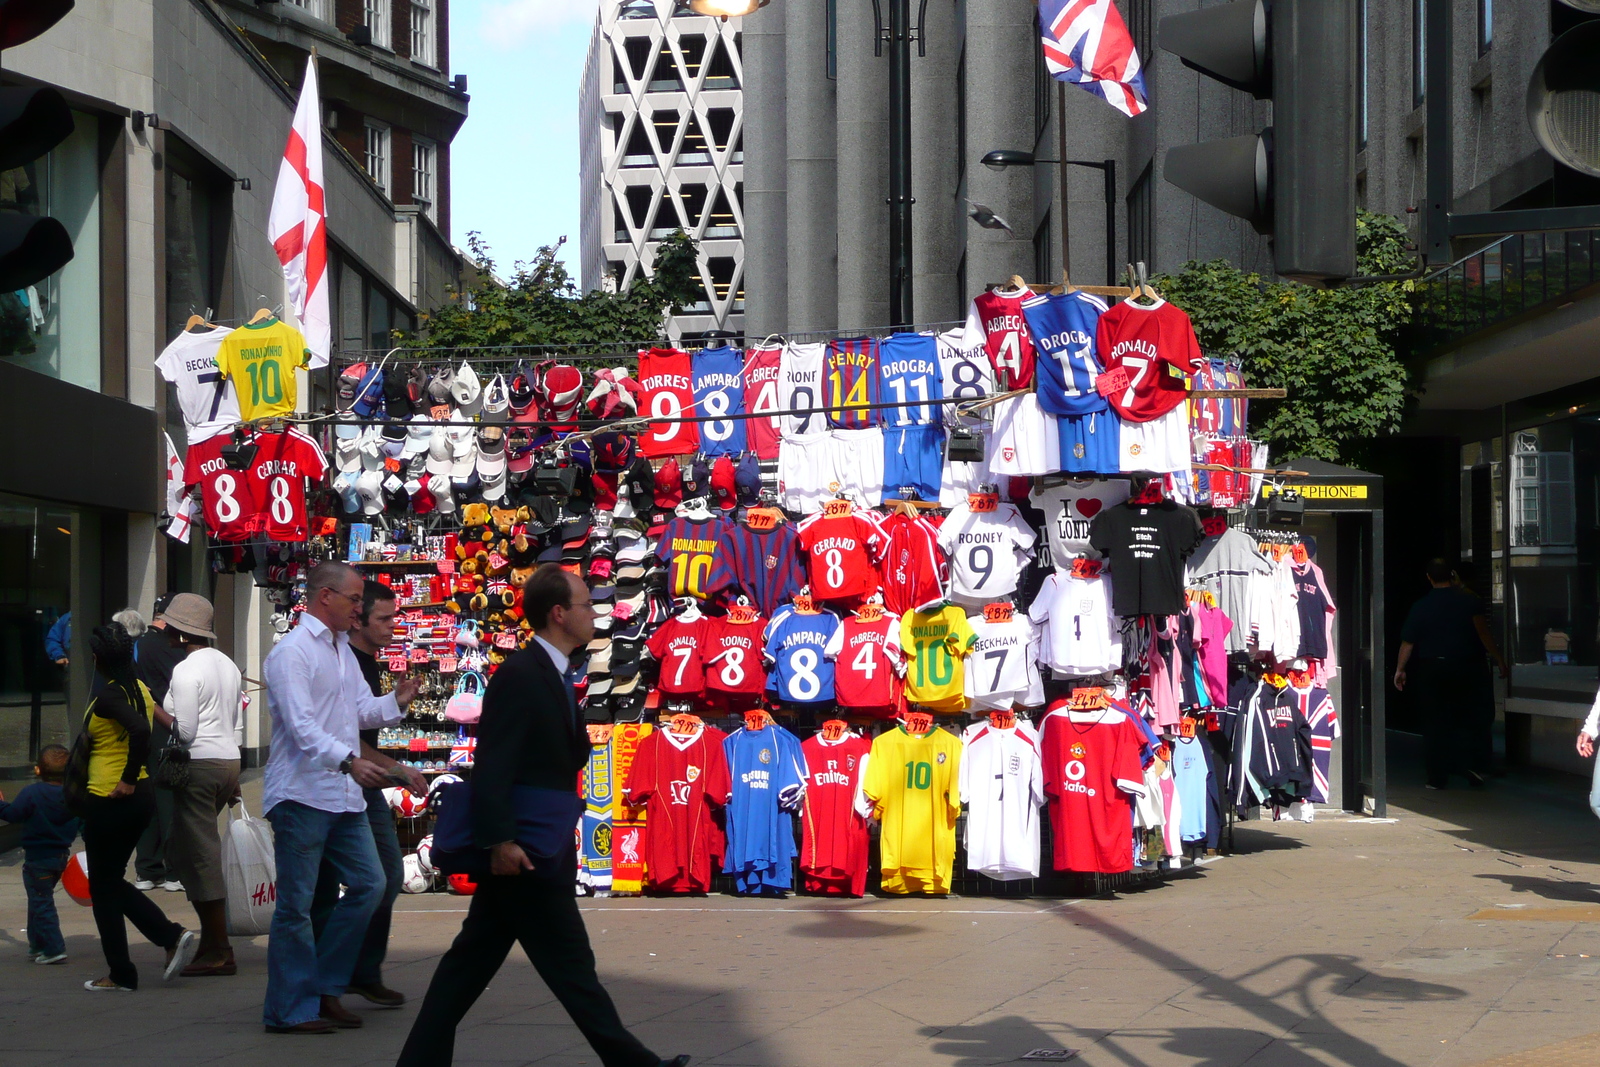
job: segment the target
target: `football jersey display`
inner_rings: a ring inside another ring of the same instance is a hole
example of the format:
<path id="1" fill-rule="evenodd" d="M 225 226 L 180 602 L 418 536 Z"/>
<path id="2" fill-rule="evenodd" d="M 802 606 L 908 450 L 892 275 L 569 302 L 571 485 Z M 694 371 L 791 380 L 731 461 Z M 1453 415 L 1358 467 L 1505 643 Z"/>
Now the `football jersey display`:
<path id="1" fill-rule="evenodd" d="M 936 336 L 936 342 L 942 382 L 942 396 L 975 401 L 991 395 L 996 391 L 993 367 L 989 361 L 981 336 L 973 342 L 964 329 L 958 328 Z M 958 404 L 944 404 L 943 419 L 947 426 L 969 426 L 989 421 L 987 410 L 968 415 L 958 414 Z"/>
<path id="2" fill-rule="evenodd" d="M 640 741 L 627 775 L 624 796 L 629 804 L 646 807 L 646 830 L 642 836 L 649 886 L 664 893 L 709 892 L 714 864 L 721 866 L 725 838 L 711 811 L 725 807 L 732 787 L 723 742 L 727 735 L 714 727 L 704 726 L 684 737 L 668 729 L 657 729 Z"/>
<path id="3" fill-rule="evenodd" d="M 1095 387 L 1101 367 L 1094 348 L 1100 316 L 1108 309 L 1102 298 L 1078 290 L 1070 293 L 1035 295 L 1023 301 L 1023 310 L 1037 353 L 1036 361 L 1037 393 L 1040 405 L 1045 411 L 1060 415 L 1083 415 L 1106 411 L 1108 403 Z"/>
<path id="4" fill-rule="evenodd" d="M 259 525 L 259 506 L 247 471 L 230 469 L 222 455 L 222 448 L 231 442 L 231 435 L 215 435 L 187 448 L 184 470 L 185 488 L 200 490 L 203 513 L 209 535 L 215 541 L 234 543 L 248 540 L 257 532 Z"/>
<path id="5" fill-rule="evenodd" d="M 711 594 L 710 578 L 716 561 L 719 541 L 731 525 L 718 515 L 700 522 L 680 515 L 668 523 L 659 538 L 656 554 L 658 559 L 668 567 L 670 595 L 677 597 L 688 596 L 703 600 Z"/>
<path id="6" fill-rule="evenodd" d="M 921 736 L 910 734 L 900 725 L 873 740 L 863 784 L 863 793 L 881 823 L 880 856 L 883 892 L 894 894 L 948 894 L 956 847 L 955 825 L 960 809 L 958 781 L 961 756 L 961 740 L 939 727 Z"/>
<path id="7" fill-rule="evenodd" d="M 743 354 L 740 350 L 725 346 L 701 349 L 692 358 L 692 388 L 696 413 L 703 416 L 738 415 L 744 412 L 745 379 Z M 735 455 L 746 450 L 746 419 L 712 419 L 699 424 L 700 451 L 707 456 Z"/>
<path id="8" fill-rule="evenodd" d="M 716 624 L 711 618 L 697 613 L 692 619 L 676 616 L 667 620 L 646 640 L 645 646 L 659 665 L 659 688 L 664 695 L 698 695 L 706 689 L 703 662 L 710 631 Z"/>
<path id="9" fill-rule="evenodd" d="M 763 634 L 765 662 L 768 668 L 767 688 L 780 700 L 791 703 L 808 704 L 833 701 L 835 697 L 834 666 L 823 653 L 840 625 L 839 617 L 829 611 L 802 612 L 792 605 L 780 607 L 768 623 Z"/>
<path id="10" fill-rule="evenodd" d="M 960 796 L 968 808 L 965 838 L 967 868 L 999 881 L 1038 877 L 1040 869 L 1040 810 L 1045 804 L 1043 773 L 1038 740 L 1024 727 L 999 728 L 983 722 L 965 738 L 959 774 Z"/>
<path id="11" fill-rule="evenodd" d="M 805 891 L 812 894 L 863 896 L 868 870 L 869 826 L 855 804 L 872 743 L 857 733 L 847 732 L 832 741 L 818 733 L 801 744 L 807 775 L 802 818 L 803 835 L 800 856 L 800 867 Z"/>
<path id="12" fill-rule="evenodd" d="M 1008 709 L 1024 701 L 1030 686 L 1029 670 L 1030 652 L 1035 643 L 1035 627 L 1027 615 L 1015 610 L 1010 619 L 991 621 L 980 612 L 967 618 L 975 637 L 965 663 L 965 691 L 971 710 Z"/>
<path id="13" fill-rule="evenodd" d="M 939 531 L 924 518 L 895 512 L 884 518 L 879 525 L 888 542 L 881 562 L 884 607 L 890 612 L 899 614 L 941 600 L 949 572 L 948 564 L 939 542 Z"/>
<path id="14" fill-rule="evenodd" d="M 1089 543 L 1090 522 L 1106 507 L 1122 503 L 1130 494 L 1131 485 L 1126 479 L 1071 479 L 1061 484 L 1032 488 L 1028 500 L 1044 513 L 1053 564 L 1059 570 L 1069 570 L 1074 559 L 1082 555 L 1098 556 Z"/>
<path id="15" fill-rule="evenodd" d="M 1035 355 L 1033 342 L 1023 311 L 1023 301 L 1032 295 L 1028 288 L 1014 289 L 1002 287 L 979 294 L 971 303 L 966 324 L 967 343 L 973 345 L 981 344 L 993 368 L 997 389 L 1002 392 L 1028 387 L 1033 382 Z"/>
<path id="16" fill-rule="evenodd" d="M 221 327 L 195 332 L 181 332 L 162 352 L 155 364 L 165 380 L 174 385 L 185 426 L 187 443 L 195 444 L 241 421 L 239 402 L 233 384 L 222 374 L 217 361 L 220 346 L 232 331 Z"/>
<path id="17" fill-rule="evenodd" d="M 1046 576 L 1030 607 L 1029 618 L 1043 630 L 1040 661 L 1059 677 L 1088 676 L 1121 668 L 1123 659 L 1120 627 L 1110 607 L 1110 577 L 1078 578 L 1067 572 L 1054 572 Z"/>
<path id="18" fill-rule="evenodd" d="M 1037 538 L 1014 504 L 999 502 L 993 511 L 973 511 L 969 502 L 964 501 L 951 510 L 939 529 L 939 544 L 949 559 L 951 590 L 954 597 L 980 604 L 1004 598 L 1017 588 L 1022 566 L 1030 556 Z"/>
<path id="19" fill-rule="evenodd" d="M 823 369 L 827 345 L 821 343 L 799 343 L 786 346 L 782 354 L 778 378 L 777 399 L 779 408 L 785 413 L 802 412 L 823 407 L 824 393 Z M 828 428 L 827 418 L 821 411 L 808 414 L 785 414 L 779 420 L 783 437 L 819 434 Z"/>
<path id="20" fill-rule="evenodd" d="M 642 390 L 641 413 L 660 419 L 679 418 L 696 414 L 691 357 L 686 353 L 672 348 L 652 348 L 639 354 L 638 379 Z M 692 454 L 700 447 L 699 431 L 695 422 L 651 422 L 639 439 L 640 454 L 649 457 Z"/>
<path id="21" fill-rule="evenodd" d="M 246 324 L 232 331 L 220 342 L 216 358 L 219 373 L 234 383 L 241 415 L 245 421 L 295 412 L 297 400 L 296 370 L 307 364 L 311 355 L 301 332 L 275 318 L 258 323 Z"/>
<path id="22" fill-rule="evenodd" d="M 816 514 L 802 522 L 798 529 L 799 544 L 805 556 L 812 596 L 820 600 L 845 600 L 862 598 L 876 590 L 879 583 L 878 562 L 887 547 L 887 540 L 869 513 L 857 511 L 847 515 Z"/>
<path id="23" fill-rule="evenodd" d="M 748 596 L 761 615 L 771 617 L 781 605 L 787 602 L 804 587 L 806 579 L 796 527 L 784 522 L 767 531 L 756 531 L 741 523 L 731 523 L 722 531 L 715 553 L 715 560 L 705 589 L 711 597 L 727 589 Z"/>
<path id="24" fill-rule="evenodd" d="M 882 473 L 880 477 L 883 497 L 920 500 L 932 502 L 939 500 L 943 477 L 945 433 L 943 426 L 931 425 L 882 430 Z"/>
<path id="25" fill-rule="evenodd" d="M 1142 736 L 1128 716 L 1117 710 L 1077 713 L 1060 710 L 1045 717 L 1040 731 L 1045 792 L 1049 798 L 1055 869 L 1080 872 L 1121 873 L 1133 868 L 1133 798 L 1143 797 L 1146 790 L 1141 756 Z"/>
<path id="26" fill-rule="evenodd" d="M 902 659 L 900 647 L 900 617 L 884 611 L 871 621 L 864 621 L 853 613 L 845 616 L 833 634 L 825 650 L 826 657 L 833 662 L 836 700 L 840 708 L 855 714 L 892 718 L 896 713 L 900 698 Z"/>
<path id="27" fill-rule="evenodd" d="M 709 627 L 703 658 L 707 690 L 743 698 L 759 697 L 766 685 L 766 676 L 763 664 L 763 634 L 765 621 L 759 618 L 745 623 L 734 623 L 724 616 Z"/>
<path id="28" fill-rule="evenodd" d="M 268 540 L 286 542 L 305 542 L 308 535 L 306 511 L 306 480 L 320 481 L 328 470 L 328 464 L 321 449 L 311 437 L 291 427 L 279 433 L 257 433 L 250 439 L 257 449 L 250 465 L 245 472 L 246 492 L 257 510 L 256 532 Z"/>
<path id="29" fill-rule="evenodd" d="M 878 424 L 880 412 L 867 406 L 881 402 L 879 383 L 879 366 L 880 342 L 875 338 L 836 339 L 827 343 L 823 367 L 823 385 L 829 426 L 836 429 L 864 429 Z"/>
<path id="30" fill-rule="evenodd" d="M 878 412 L 880 422 L 886 429 L 937 424 L 942 420 L 941 405 L 932 402 L 943 397 L 942 376 L 937 342 L 932 335 L 917 333 L 895 333 L 883 342 L 879 354 L 880 402 L 917 405 L 883 409 Z"/>
<path id="31" fill-rule="evenodd" d="M 731 794 L 726 813 L 726 847 L 723 872 L 734 876 L 736 892 L 741 894 L 780 895 L 792 887 L 792 862 L 796 854 L 793 812 L 801 805 L 806 782 L 806 764 L 799 740 L 784 727 L 773 724 L 759 730 L 741 729 L 726 737 L 723 746 L 729 769 Z"/>
<path id="32" fill-rule="evenodd" d="M 1114 581 L 1113 607 L 1117 615 L 1173 615 L 1183 612 L 1185 561 L 1204 540 L 1204 531 L 1194 510 L 1171 500 L 1153 504 L 1135 504 L 1131 501 L 1102 510 L 1091 522 L 1090 545 L 1104 556 Z"/>
<path id="33" fill-rule="evenodd" d="M 1188 392 L 1187 380 L 1172 373 L 1190 374 L 1199 370 L 1204 360 L 1188 314 L 1162 299 L 1150 306 L 1125 299 L 1100 317 L 1095 347 L 1105 375 L 1121 370 L 1128 380 L 1123 390 L 1108 395 L 1108 400 L 1125 422 L 1145 422 L 1162 416 L 1186 400 Z"/>
<path id="34" fill-rule="evenodd" d="M 901 617 L 900 645 L 906 660 L 905 677 L 905 696 L 908 701 L 939 711 L 960 710 L 965 704 L 965 683 L 963 662 L 976 638 L 963 609 L 951 604 L 945 604 L 928 611 L 908 612 Z"/>
<path id="35" fill-rule="evenodd" d="M 780 411 L 778 387 L 783 350 L 779 348 L 752 349 L 748 354 L 743 369 L 744 395 L 743 399 L 745 411 L 752 413 Z M 744 420 L 749 448 L 761 460 L 772 460 L 778 457 L 781 428 L 781 416 L 775 415 Z"/>

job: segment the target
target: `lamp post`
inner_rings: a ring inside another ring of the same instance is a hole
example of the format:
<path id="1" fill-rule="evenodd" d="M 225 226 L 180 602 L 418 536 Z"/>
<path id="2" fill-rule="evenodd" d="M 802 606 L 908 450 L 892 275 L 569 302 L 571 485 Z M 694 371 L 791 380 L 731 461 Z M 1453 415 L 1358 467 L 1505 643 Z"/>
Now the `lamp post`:
<path id="1" fill-rule="evenodd" d="M 981 162 L 992 169 L 1001 170 L 1013 166 L 1033 166 L 1037 164 L 1059 164 L 1062 168 L 1062 191 L 1063 209 L 1062 228 L 1064 252 L 1067 223 L 1066 166 L 1078 166 L 1101 170 L 1104 176 L 1106 285 L 1115 285 L 1117 273 L 1117 256 L 1115 244 L 1116 178 L 1116 162 L 1113 158 L 1099 161 L 1036 158 L 1033 153 L 1021 150 L 995 149 L 982 156 Z"/>

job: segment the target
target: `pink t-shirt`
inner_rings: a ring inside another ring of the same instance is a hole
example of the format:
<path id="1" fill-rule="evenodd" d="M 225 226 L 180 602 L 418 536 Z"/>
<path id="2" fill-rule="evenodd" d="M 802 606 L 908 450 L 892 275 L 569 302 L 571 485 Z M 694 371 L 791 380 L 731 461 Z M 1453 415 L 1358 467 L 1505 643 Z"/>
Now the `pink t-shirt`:
<path id="1" fill-rule="evenodd" d="M 1226 707 L 1228 702 L 1227 637 L 1235 623 L 1219 608 L 1200 604 L 1195 607 L 1197 624 L 1196 650 L 1203 678 L 1212 702 L 1216 707 Z"/>

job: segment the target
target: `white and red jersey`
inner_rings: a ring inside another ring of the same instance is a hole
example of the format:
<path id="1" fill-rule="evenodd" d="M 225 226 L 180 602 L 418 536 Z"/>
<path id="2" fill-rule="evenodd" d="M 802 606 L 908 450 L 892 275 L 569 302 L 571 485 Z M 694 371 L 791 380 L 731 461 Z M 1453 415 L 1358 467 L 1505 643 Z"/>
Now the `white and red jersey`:
<path id="1" fill-rule="evenodd" d="M 258 447 L 253 462 L 244 473 L 258 507 L 258 532 L 271 541 L 302 542 L 308 539 L 306 508 L 306 480 L 320 481 L 327 472 L 328 464 L 323 452 L 313 438 L 292 427 L 280 433 L 258 433 L 251 441 Z"/>
<path id="2" fill-rule="evenodd" d="M 663 419 L 690 416 L 696 414 L 692 384 L 692 361 L 688 353 L 671 348 L 653 348 L 639 354 L 639 380 L 643 393 L 641 413 Z M 693 422 L 651 422 L 640 437 L 640 453 L 647 457 L 692 454 L 699 448 L 698 424 Z"/>
<path id="3" fill-rule="evenodd" d="M 645 646 L 660 665 L 658 686 L 662 693 L 672 695 L 697 695 L 705 690 L 705 673 L 703 661 L 713 620 L 698 614 L 691 622 L 677 615 L 663 623 L 646 641 Z"/>
<path id="4" fill-rule="evenodd" d="M 871 747 L 869 739 L 850 731 L 831 742 L 818 733 L 801 745 L 807 772 L 800 867 L 807 892 L 841 895 L 863 896 L 868 866 L 869 832 L 867 822 L 856 808 L 855 801 Z"/>
<path id="5" fill-rule="evenodd" d="M 231 443 L 231 434 L 218 434 L 191 446 L 187 449 L 184 472 L 185 489 L 199 486 L 207 529 L 214 541 L 233 543 L 249 540 L 258 531 L 260 508 L 248 471 L 229 469 L 222 455 L 222 448 Z"/>
<path id="6" fill-rule="evenodd" d="M 888 541 L 881 563 L 882 583 L 885 608 L 897 615 L 943 598 L 949 575 L 948 563 L 938 541 L 938 530 L 925 518 L 896 513 L 883 518 L 878 525 Z"/>
<path id="7" fill-rule="evenodd" d="M 903 660 L 899 638 L 900 617 L 884 611 L 875 621 L 863 622 L 854 614 L 846 615 L 825 648 L 824 655 L 835 663 L 834 679 L 836 704 L 853 712 L 891 718 L 896 714 L 901 699 Z"/>
<path id="8" fill-rule="evenodd" d="M 797 531 L 800 546 L 804 555 L 812 596 L 818 600 L 859 599 L 875 591 L 879 584 L 878 564 L 888 546 L 887 538 L 870 513 L 855 511 L 848 515 L 828 516 L 823 512 L 801 522 Z"/>
<path id="9" fill-rule="evenodd" d="M 979 294 L 970 305 L 966 326 L 967 344 L 973 346 L 981 344 L 995 372 L 996 385 L 1000 391 L 1009 391 L 1030 386 L 1034 376 L 1035 350 L 1023 311 L 1023 301 L 1033 295 L 1027 288 L 1016 290 L 1001 288 Z"/>
<path id="10" fill-rule="evenodd" d="M 749 350 L 743 371 L 745 412 L 753 413 L 781 411 L 778 392 L 779 375 L 783 353 L 782 347 Z M 777 460 L 781 435 L 780 416 L 775 415 L 745 420 L 749 448 L 762 460 Z"/>
<path id="11" fill-rule="evenodd" d="M 725 807 L 731 792 L 731 781 L 723 744 L 726 733 L 706 725 L 693 735 L 680 737 L 669 729 L 656 729 L 638 744 L 622 795 L 629 805 L 646 808 L 647 818 L 643 852 L 650 886 L 666 892 L 708 892 L 715 863 L 720 868 L 725 840 L 709 809 Z"/>
<path id="12" fill-rule="evenodd" d="M 1143 737 L 1126 714 L 1113 710 L 1073 713 L 1063 710 L 1052 712 L 1042 723 L 1041 738 L 1045 794 L 1050 798 L 1055 869 L 1081 872 L 1120 873 L 1133 869 L 1133 798 L 1144 797 L 1146 789 L 1141 757 Z"/>
<path id="13" fill-rule="evenodd" d="M 1150 307 L 1126 299 L 1100 316 L 1095 347 L 1103 366 L 1098 384 L 1104 386 L 1107 376 L 1121 370 L 1127 374 L 1127 387 L 1107 394 L 1107 399 L 1123 420 L 1130 422 L 1147 422 L 1170 412 L 1188 397 L 1187 379 L 1173 375 L 1168 367 L 1187 375 L 1201 370 L 1204 360 L 1188 314 L 1163 299 Z"/>
<path id="14" fill-rule="evenodd" d="M 731 694 L 760 695 L 766 687 L 766 674 L 763 663 L 764 649 L 763 632 L 767 621 L 758 617 L 747 623 L 732 623 L 725 617 L 713 621 L 707 630 L 702 654 L 705 667 L 706 690 Z"/>
<path id="15" fill-rule="evenodd" d="M 965 737 L 958 778 L 961 800 L 968 805 L 966 832 L 967 867 L 1001 882 L 1040 876 L 1040 810 L 1045 803 L 1043 772 L 1038 740 L 1031 729 L 1020 724 L 1003 730 L 988 723 L 978 723 Z"/>

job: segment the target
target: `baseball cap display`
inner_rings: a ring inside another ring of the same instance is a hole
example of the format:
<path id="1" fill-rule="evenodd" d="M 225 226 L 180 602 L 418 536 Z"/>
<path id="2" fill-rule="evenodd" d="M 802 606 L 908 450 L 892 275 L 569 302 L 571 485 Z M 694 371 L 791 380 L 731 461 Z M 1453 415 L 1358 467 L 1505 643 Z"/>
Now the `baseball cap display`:
<path id="1" fill-rule="evenodd" d="M 470 364 L 463 362 L 460 368 L 456 371 L 450 392 L 461 417 L 470 418 L 478 414 L 482 406 L 482 392 L 478 378 Z"/>
<path id="2" fill-rule="evenodd" d="M 510 405 L 509 390 L 503 375 L 496 373 L 484 390 L 482 404 L 482 416 L 484 421 L 508 422 Z"/>

